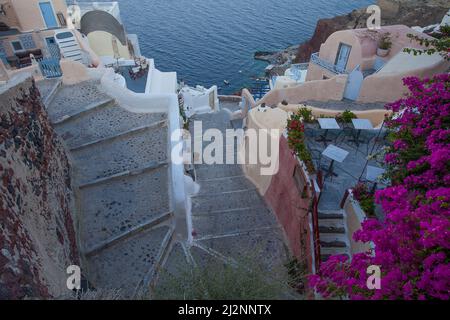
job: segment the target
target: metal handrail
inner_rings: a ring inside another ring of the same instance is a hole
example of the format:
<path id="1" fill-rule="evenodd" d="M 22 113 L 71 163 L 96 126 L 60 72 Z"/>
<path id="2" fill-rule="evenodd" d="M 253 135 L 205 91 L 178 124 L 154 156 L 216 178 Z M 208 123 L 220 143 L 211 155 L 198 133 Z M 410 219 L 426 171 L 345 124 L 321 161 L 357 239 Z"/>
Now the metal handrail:
<path id="1" fill-rule="evenodd" d="M 319 208 L 320 195 L 317 195 L 314 185 L 314 181 L 311 182 L 313 183 L 312 190 L 312 209 L 311 207 L 312 220 L 314 252 L 314 257 L 315 267 L 316 273 L 320 269 L 321 261 L 321 251 L 320 240 L 319 217 L 319 211 L 318 206 Z"/>

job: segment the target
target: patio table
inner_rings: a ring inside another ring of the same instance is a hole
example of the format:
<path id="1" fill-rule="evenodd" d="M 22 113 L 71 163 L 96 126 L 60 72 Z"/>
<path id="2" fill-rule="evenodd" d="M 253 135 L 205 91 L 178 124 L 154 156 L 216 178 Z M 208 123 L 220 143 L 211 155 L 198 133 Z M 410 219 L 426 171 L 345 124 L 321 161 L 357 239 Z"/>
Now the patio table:
<path id="1" fill-rule="evenodd" d="M 361 131 L 364 130 L 373 130 L 374 128 L 370 120 L 366 119 L 352 119 L 352 122 L 354 127 L 357 131 L 356 137 L 353 139 L 349 141 L 354 142 L 355 142 L 358 147 L 360 143 L 365 142 L 362 140 L 360 140 Z"/>
<path id="2" fill-rule="evenodd" d="M 332 140 L 327 138 L 329 129 L 330 130 L 339 130 L 341 129 L 339 125 L 335 119 L 333 118 L 319 118 L 318 121 L 321 128 L 325 130 L 325 133 L 315 140 L 319 142 L 324 142 L 325 146 L 327 142 L 331 142 Z"/>
<path id="3" fill-rule="evenodd" d="M 349 154 L 347 151 L 336 146 L 331 144 L 323 151 L 322 155 L 332 160 L 330 165 L 328 169 L 327 170 L 325 177 L 331 176 L 335 176 L 335 177 L 339 176 L 333 171 L 335 161 L 341 163 L 346 159 Z"/>

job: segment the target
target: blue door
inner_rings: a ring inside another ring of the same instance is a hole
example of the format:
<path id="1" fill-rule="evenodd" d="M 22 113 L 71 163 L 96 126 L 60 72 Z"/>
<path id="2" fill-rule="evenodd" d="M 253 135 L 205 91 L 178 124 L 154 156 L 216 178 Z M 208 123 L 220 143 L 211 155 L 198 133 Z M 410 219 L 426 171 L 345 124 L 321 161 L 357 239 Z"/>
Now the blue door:
<path id="1" fill-rule="evenodd" d="M 52 7 L 51 2 L 40 2 L 39 5 L 47 28 L 57 28 L 58 24 Z"/>
<path id="2" fill-rule="evenodd" d="M 354 101 L 358 99 L 363 82 L 364 78 L 363 74 L 360 69 L 359 65 L 349 74 L 346 87 L 344 94 L 344 98 Z"/>

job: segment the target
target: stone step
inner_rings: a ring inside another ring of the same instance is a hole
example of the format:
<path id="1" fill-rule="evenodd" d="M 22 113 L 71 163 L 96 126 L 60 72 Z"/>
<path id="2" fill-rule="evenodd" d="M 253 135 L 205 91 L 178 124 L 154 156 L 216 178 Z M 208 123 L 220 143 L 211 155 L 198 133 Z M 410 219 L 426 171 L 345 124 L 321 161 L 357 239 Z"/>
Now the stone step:
<path id="1" fill-rule="evenodd" d="M 319 220 L 336 219 L 343 219 L 344 217 L 344 211 L 342 210 L 330 210 L 328 211 L 324 210 L 320 210 L 318 216 Z"/>
<path id="2" fill-rule="evenodd" d="M 206 180 L 202 180 L 198 182 L 200 186 L 200 195 L 209 194 L 213 194 L 217 193 L 233 191 L 238 190 L 244 190 L 254 188 L 254 186 L 245 176 L 241 175 L 240 176 L 228 177 Z"/>
<path id="3" fill-rule="evenodd" d="M 227 236 L 202 239 L 195 242 L 206 249 L 216 252 L 225 257 L 234 259 L 236 261 L 257 261 L 261 264 L 263 268 L 269 272 L 280 272 L 283 268 L 284 263 L 288 260 L 289 255 L 289 251 L 285 243 L 285 238 L 282 230 L 278 228 L 273 228 L 269 229 L 249 232 Z M 259 260 L 252 260 L 256 258 L 260 256 Z"/>
<path id="4" fill-rule="evenodd" d="M 350 257 L 348 248 L 338 247 L 322 247 L 321 250 L 321 258 L 322 262 L 324 262 L 328 260 L 331 256 L 338 255 L 345 255 L 348 257 Z"/>
<path id="5" fill-rule="evenodd" d="M 321 262 L 325 262 L 329 260 L 331 256 L 336 255 L 334 254 L 321 254 Z M 347 254 L 341 254 L 347 256 L 349 258 L 351 257 Z"/>
<path id="6" fill-rule="evenodd" d="M 90 280 L 95 288 L 112 288 L 121 290 L 121 294 L 127 298 L 132 298 L 139 288 L 149 281 L 155 270 L 160 264 L 162 259 L 167 252 L 167 248 L 173 236 L 173 229 L 169 227 L 161 227 L 159 228 L 146 230 L 135 235 L 110 247 L 87 259 Z"/>
<path id="7" fill-rule="evenodd" d="M 103 101 L 112 100 L 109 96 L 102 92 L 99 86 L 99 81 L 90 80 L 78 84 L 60 87 L 58 91 L 47 108 L 49 116 L 52 122 L 56 122 L 60 121 L 66 117 L 77 114 L 81 111 L 89 109 Z"/>
<path id="8" fill-rule="evenodd" d="M 81 236 L 86 252 L 90 252 L 114 238 L 129 232 L 138 226 L 148 224 L 171 210 L 169 191 L 169 169 L 166 165 L 137 174 L 108 180 L 104 182 L 80 189 L 79 193 L 81 201 L 80 207 L 82 214 L 81 222 L 83 226 Z"/>
<path id="9" fill-rule="evenodd" d="M 197 214 L 226 211 L 233 209 L 252 207 L 263 204 L 263 200 L 259 194 L 254 188 L 249 190 L 237 190 L 233 192 L 224 193 L 220 193 L 212 195 L 199 195 L 192 198 L 192 213 Z"/>
<path id="10" fill-rule="evenodd" d="M 196 238 L 202 238 L 206 236 L 231 234 L 264 228 L 273 227 L 277 227 L 277 221 L 273 213 L 265 207 L 261 207 L 247 208 L 243 208 L 235 210 L 199 215 L 193 215 L 193 228 L 196 233 Z"/>
<path id="11" fill-rule="evenodd" d="M 346 232 L 343 219 L 328 219 L 320 220 L 319 218 L 319 229 L 320 233 L 332 233 L 345 234 Z"/>
<path id="12" fill-rule="evenodd" d="M 156 123 L 167 119 L 167 115 L 163 113 L 150 114 L 134 113 L 128 111 L 114 103 L 115 104 L 109 104 L 90 113 L 84 113 L 77 117 L 56 126 L 56 131 L 66 142 L 70 148 L 74 148 L 83 144 L 102 139 L 113 137 L 124 133 L 132 129 Z"/>
<path id="13" fill-rule="evenodd" d="M 345 254 L 349 254 L 349 250 L 348 248 L 344 248 L 339 247 L 335 248 L 321 248 L 321 254 L 328 255 L 334 255 Z"/>
<path id="14" fill-rule="evenodd" d="M 203 164 L 201 165 L 196 165 L 195 167 L 197 178 L 197 180 L 201 181 L 206 180 L 220 178 L 238 176 L 244 174 L 240 165 L 225 165 L 227 164 L 219 165 L 209 165 Z"/>
<path id="15" fill-rule="evenodd" d="M 48 106 L 49 105 L 56 94 L 62 83 L 61 79 L 46 79 L 36 82 L 36 84 L 39 90 L 44 106 Z"/>
<path id="16" fill-rule="evenodd" d="M 80 108 L 72 113 L 66 114 L 58 118 L 49 118 L 54 126 L 61 125 L 67 122 L 73 121 L 80 117 L 87 116 L 100 110 L 104 108 L 114 104 L 114 100 L 110 98 L 107 98 L 95 101 L 88 105 L 80 106 Z"/>
<path id="17" fill-rule="evenodd" d="M 319 238 L 320 236 L 320 241 L 321 247 L 329 247 L 327 248 L 334 247 L 343 248 L 348 247 L 348 239 L 346 235 L 344 234 L 323 233 L 320 233 Z"/>
<path id="18" fill-rule="evenodd" d="M 111 137 L 102 138 L 76 146 L 70 149 L 74 151 L 91 147 L 97 146 L 115 140 L 123 140 L 131 136 L 135 136 L 150 130 L 154 130 L 162 127 L 166 127 L 168 124 L 166 120 L 164 120 L 159 122 L 134 128 Z"/>
<path id="19" fill-rule="evenodd" d="M 74 160 L 77 165 L 78 183 L 81 185 L 126 171 L 139 169 L 147 166 L 154 162 L 164 162 L 168 157 L 168 127 L 162 126 L 143 131 L 139 131 L 121 138 L 110 139 L 104 142 L 89 146 L 84 148 L 73 150 L 72 155 Z"/>

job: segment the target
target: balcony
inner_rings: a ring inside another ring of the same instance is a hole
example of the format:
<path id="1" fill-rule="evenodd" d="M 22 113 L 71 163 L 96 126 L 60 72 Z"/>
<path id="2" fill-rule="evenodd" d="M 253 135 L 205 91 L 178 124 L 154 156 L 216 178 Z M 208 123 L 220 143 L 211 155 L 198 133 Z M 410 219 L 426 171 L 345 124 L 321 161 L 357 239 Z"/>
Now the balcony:
<path id="1" fill-rule="evenodd" d="M 310 62 L 315 64 L 337 75 L 342 74 L 346 74 L 350 73 L 346 70 L 341 68 L 327 61 L 322 59 L 319 57 L 319 53 L 312 53 Z"/>

